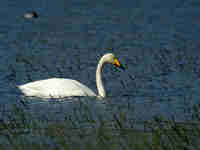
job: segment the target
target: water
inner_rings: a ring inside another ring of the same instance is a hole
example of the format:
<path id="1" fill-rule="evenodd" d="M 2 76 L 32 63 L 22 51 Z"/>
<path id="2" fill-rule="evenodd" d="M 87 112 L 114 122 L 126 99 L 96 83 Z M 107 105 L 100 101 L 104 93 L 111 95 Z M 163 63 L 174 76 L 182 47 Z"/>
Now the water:
<path id="1" fill-rule="evenodd" d="M 110 65 L 105 66 L 102 74 L 105 86 L 109 97 L 102 101 L 95 99 L 91 101 L 94 114 L 106 110 L 113 113 L 121 111 L 125 112 L 130 118 L 137 118 L 140 120 L 146 120 L 150 119 L 155 115 L 162 115 L 166 117 L 174 115 L 177 120 L 184 120 L 190 118 L 190 114 L 187 110 L 194 104 L 198 103 L 200 93 L 199 92 L 199 65 L 200 61 L 199 56 L 199 39 L 200 27 L 199 18 L 200 4 L 197 0 L 187 1 L 179 1 L 181 0 L 163 2 L 155 0 L 149 1 L 118 1 L 103 1 L 95 2 L 87 0 L 78 0 L 71 2 L 65 0 L 55 1 L 38 1 L 40 0 L 28 1 L 23 0 L 19 2 L 9 1 L 2 2 L 0 12 L 0 59 L 0 105 L 8 109 L 14 104 L 19 104 L 21 99 L 28 102 L 29 107 L 31 111 L 36 112 L 40 115 L 52 113 L 58 115 L 61 119 L 64 114 L 70 113 L 73 109 L 77 107 L 79 101 L 74 99 L 56 103 L 36 99 L 22 98 L 20 93 L 15 86 L 29 82 L 53 77 L 72 78 L 80 81 L 96 91 L 95 74 L 96 68 L 98 61 L 103 54 L 107 52 L 114 52 L 122 63 L 127 67 L 125 73 L 114 68 Z M 24 13 L 34 10 L 39 14 L 39 19 L 23 19 Z M 109 50 L 106 48 L 112 48 L 115 50 Z M 83 101 L 88 98 L 80 98 Z"/>

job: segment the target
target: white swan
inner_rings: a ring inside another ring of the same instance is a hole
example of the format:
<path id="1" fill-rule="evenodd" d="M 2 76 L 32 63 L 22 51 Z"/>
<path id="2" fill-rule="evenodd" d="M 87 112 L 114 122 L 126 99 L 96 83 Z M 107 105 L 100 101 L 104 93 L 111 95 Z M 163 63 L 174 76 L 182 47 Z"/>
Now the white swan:
<path id="1" fill-rule="evenodd" d="M 104 64 L 106 63 L 110 63 L 120 68 L 124 69 L 117 58 L 111 53 L 106 53 L 100 60 L 97 67 L 96 74 L 96 82 L 98 91 L 98 95 L 97 95 L 90 89 L 86 86 L 75 80 L 69 79 L 58 78 L 54 78 L 43 80 L 41 80 L 33 82 L 18 86 L 18 87 L 22 92 L 25 96 L 33 96 L 43 98 L 61 98 L 75 96 L 95 96 L 102 97 L 102 98 L 106 97 L 106 93 L 103 84 L 101 77 L 101 70 Z"/>

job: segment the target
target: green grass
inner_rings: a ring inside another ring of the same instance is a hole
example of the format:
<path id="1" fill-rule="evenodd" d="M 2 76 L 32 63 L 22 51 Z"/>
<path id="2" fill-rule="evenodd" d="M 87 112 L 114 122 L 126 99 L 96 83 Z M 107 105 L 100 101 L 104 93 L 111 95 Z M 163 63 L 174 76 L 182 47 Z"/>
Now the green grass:
<path id="1" fill-rule="evenodd" d="M 199 105 L 194 106 L 194 112 L 196 120 L 181 123 L 177 122 L 173 119 L 167 120 L 160 116 L 156 116 L 150 121 L 144 122 L 144 130 L 140 130 L 136 129 L 134 123 L 129 124 L 125 113 L 113 114 L 112 119 L 103 117 L 103 114 L 96 119 L 92 117 L 90 109 L 88 107 L 87 118 L 87 126 L 81 127 L 76 124 L 80 123 L 68 116 L 67 115 L 65 121 L 55 122 L 49 122 L 35 118 L 29 113 L 25 113 L 24 109 L 14 105 L 13 110 L 7 114 L 7 120 L 5 119 L 1 120 L 0 125 L 0 149 L 6 149 L 21 150 L 25 149 L 36 150 L 44 149 L 53 150 L 59 149 L 60 150 L 96 150 L 100 149 L 109 150 L 127 150 L 132 149 L 137 150 L 144 150 L 148 149 L 157 150 L 169 150 L 174 149 L 178 150 L 189 149 L 198 149 L 200 140 L 199 109 Z"/>

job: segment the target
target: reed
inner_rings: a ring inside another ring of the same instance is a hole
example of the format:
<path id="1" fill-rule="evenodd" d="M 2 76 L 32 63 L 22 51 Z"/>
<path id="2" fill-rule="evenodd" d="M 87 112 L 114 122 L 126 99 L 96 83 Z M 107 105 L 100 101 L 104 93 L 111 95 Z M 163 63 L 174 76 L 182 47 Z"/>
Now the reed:
<path id="1" fill-rule="evenodd" d="M 72 112 L 74 116 L 70 115 L 66 116 L 64 121 L 55 122 L 40 120 L 31 115 L 31 113 L 25 113 L 24 108 L 14 105 L 12 112 L 8 113 L 6 118 L 2 119 L 0 123 L 0 138 L 1 140 L 0 149 L 5 149 L 21 150 L 26 149 L 35 150 L 46 149 L 46 148 L 54 150 L 56 149 L 61 150 L 80 150 L 88 149 L 86 150 L 101 149 L 110 150 L 123 149 L 148 150 L 146 149 L 158 150 L 156 149 L 163 150 L 174 149 L 178 150 L 189 149 L 198 149 L 200 140 L 200 127 L 199 123 L 200 119 L 199 114 L 199 105 L 195 105 L 193 108 L 193 121 L 181 122 L 177 122 L 173 117 L 168 120 L 160 116 L 155 116 L 153 120 L 144 122 L 144 130 L 138 130 L 135 126 L 135 122 L 129 122 L 125 113 L 112 114 L 112 117 L 105 117 L 103 113 L 96 118 L 94 118 L 89 106 L 85 105 L 87 112 L 83 114 L 83 113 Z M 81 127 L 81 119 L 80 113 L 87 117 L 87 121 Z"/>

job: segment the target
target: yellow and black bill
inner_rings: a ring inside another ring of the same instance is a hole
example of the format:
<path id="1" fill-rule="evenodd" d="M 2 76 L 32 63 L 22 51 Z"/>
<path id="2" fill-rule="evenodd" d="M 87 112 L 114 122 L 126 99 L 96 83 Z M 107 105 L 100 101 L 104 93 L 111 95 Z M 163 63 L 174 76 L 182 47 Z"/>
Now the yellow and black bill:
<path id="1" fill-rule="evenodd" d="M 121 64 L 120 63 L 118 59 L 116 58 L 114 58 L 114 63 L 113 64 L 118 67 L 122 69 L 123 70 L 125 70 L 125 67 Z"/>

